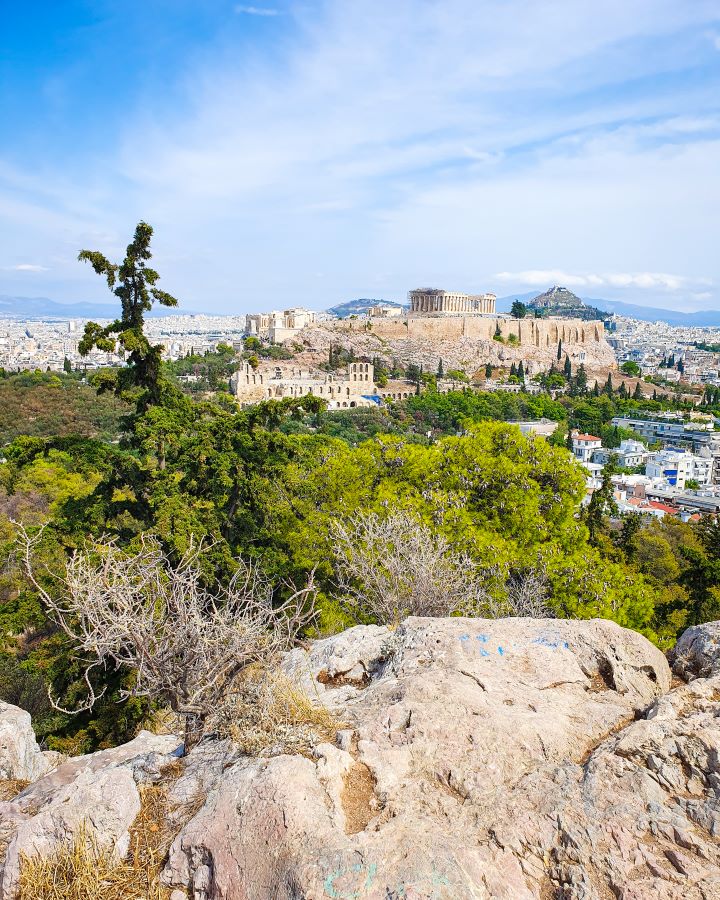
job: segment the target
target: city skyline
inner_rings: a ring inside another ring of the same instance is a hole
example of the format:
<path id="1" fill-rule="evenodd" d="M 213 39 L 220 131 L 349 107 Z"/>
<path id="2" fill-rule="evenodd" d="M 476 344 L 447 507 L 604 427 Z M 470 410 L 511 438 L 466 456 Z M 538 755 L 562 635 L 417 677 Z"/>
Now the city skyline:
<path id="1" fill-rule="evenodd" d="M 580 295 L 688 311 L 719 306 L 720 265 L 715 252 L 720 204 L 720 7 L 717 2 L 607 2 L 600 13 L 593 4 L 403 0 L 389 7 L 377 3 L 289 2 L 243 5 L 227 2 L 71 3 L 39 3 L 29 13 L 16 6 L 6 12 L 0 96 L 5 110 L 0 186 L 6 237 L 0 259 L 0 293 L 73 302 L 113 302 L 92 272 L 75 261 L 83 246 L 119 259 L 139 218 L 155 226 L 155 256 L 164 288 L 178 296 L 184 309 L 228 314 L 300 304 L 319 310 L 354 297 L 404 299 L 409 288 L 422 283 L 503 296 L 563 284 Z"/>

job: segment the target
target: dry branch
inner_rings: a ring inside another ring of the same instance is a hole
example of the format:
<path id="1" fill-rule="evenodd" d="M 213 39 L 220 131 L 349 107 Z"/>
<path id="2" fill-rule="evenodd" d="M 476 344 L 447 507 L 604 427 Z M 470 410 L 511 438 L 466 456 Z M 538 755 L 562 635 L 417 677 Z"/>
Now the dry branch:
<path id="1" fill-rule="evenodd" d="M 359 512 L 346 521 L 334 521 L 331 533 L 338 576 L 338 585 L 346 602 L 380 623 L 395 624 L 407 615 L 428 616 L 445 616 L 459 612 L 468 615 L 493 615 L 494 605 L 482 581 L 482 574 L 469 554 L 454 549 L 448 539 L 430 528 L 408 513 L 400 512 L 382 518 L 374 513 Z"/>
<path id="2" fill-rule="evenodd" d="M 40 585 L 33 570 L 33 552 L 41 534 L 31 536 L 19 525 L 19 542 L 27 575 L 41 596 L 50 619 L 68 636 L 80 657 L 87 661 L 84 677 L 89 691 L 85 702 L 71 713 L 90 708 L 99 699 L 90 676 L 94 667 L 125 666 L 135 671 L 133 688 L 123 692 L 123 696 L 144 696 L 168 704 L 173 711 L 185 717 L 187 738 L 198 737 L 195 733 L 221 699 L 229 683 L 246 665 L 263 661 L 292 646 L 299 632 L 313 619 L 316 591 L 312 574 L 303 588 L 293 589 L 291 595 L 281 606 L 273 607 L 274 587 L 256 565 L 242 560 L 228 586 L 211 593 L 204 585 L 196 562 L 202 547 L 191 547 L 178 563 L 173 565 L 154 536 L 142 536 L 139 550 L 125 554 L 110 540 L 97 542 L 73 554 L 68 562 L 57 600 Z"/>

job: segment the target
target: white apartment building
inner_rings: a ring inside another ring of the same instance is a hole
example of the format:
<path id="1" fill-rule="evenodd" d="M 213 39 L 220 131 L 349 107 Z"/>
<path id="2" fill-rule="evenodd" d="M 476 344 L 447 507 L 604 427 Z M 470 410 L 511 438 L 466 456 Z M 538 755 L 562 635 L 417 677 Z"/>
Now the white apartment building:
<path id="1" fill-rule="evenodd" d="M 593 461 L 603 464 L 607 463 L 611 455 L 615 454 L 617 461 L 617 465 L 624 468 L 634 468 L 645 464 L 650 453 L 642 442 L 631 439 L 622 440 L 619 447 L 615 449 L 602 448 L 594 453 L 593 457 Z"/>
<path id="2" fill-rule="evenodd" d="M 584 463 L 590 463 L 593 458 L 593 454 L 602 449 L 602 439 L 592 435 L 574 432 L 572 436 L 572 451 L 577 459 Z"/>
<path id="3" fill-rule="evenodd" d="M 709 455 L 696 455 L 687 451 L 667 449 L 650 454 L 646 464 L 645 473 L 649 478 L 665 480 L 669 486 L 684 489 L 688 480 L 695 480 L 702 486 L 711 484 L 713 473 L 713 458 Z"/>

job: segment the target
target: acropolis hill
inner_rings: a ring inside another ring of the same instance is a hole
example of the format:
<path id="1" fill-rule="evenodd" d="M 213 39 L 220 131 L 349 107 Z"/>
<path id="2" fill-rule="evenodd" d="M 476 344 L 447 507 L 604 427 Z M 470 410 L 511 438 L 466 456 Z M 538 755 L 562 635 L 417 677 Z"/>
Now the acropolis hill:
<path id="1" fill-rule="evenodd" d="M 614 353 L 605 339 L 602 323 L 562 318 L 538 319 L 534 318 L 516 319 L 504 315 L 455 313 L 419 313 L 411 310 L 406 316 L 371 316 L 311 323 L 284 338 L 285 345 L 297 349 L 300 344 L 306 348 L 300 357 L 309 365 L 326 360 L 330 345 L 339 345 L 353 350 L 357 357 L 379 357 L 390 362 L 394 359 L 403 364 L 422 364 L 427 371 L 435 371 L 441 358 L 445 370 L 460 369 L 472 376 L 488 364 L 507 367 L 523 359 L 530 374 L 547 370 L 554 361 L 557 365 L 558 345 L 562 344 L 562 359 L 567 353 L 574 368 L 582 362 L 590 374 L 616 369 Z"/>

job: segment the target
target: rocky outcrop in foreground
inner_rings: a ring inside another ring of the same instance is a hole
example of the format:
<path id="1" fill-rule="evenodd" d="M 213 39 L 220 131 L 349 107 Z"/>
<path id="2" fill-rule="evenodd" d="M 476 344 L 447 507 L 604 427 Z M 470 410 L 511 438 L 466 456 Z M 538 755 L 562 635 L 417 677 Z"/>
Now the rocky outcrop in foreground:
<path id="1" fill-rule="evenodd" d="M 120 856 L 126 851 L 128 830 L 139 807 L 137 786 L 157 780 L 172 765 L 178 770 L 168 795 L 169 813 L 180 829 L 172 845 L 163 877 L 175 900 L 247 900 L 451 898 L 530 898 L 711 900 L 720 897 L 720 679 L 716 624 L 689 631 L 675 651 L 676 671 L 691 681 L 673 683 L 666 657 L 641 636 L 607 621 L 411 619 L 395 630 L 361 625 L 285 657 L 284 672 L 335 714 L 339 723 L 336 742 L 316 745 L 310 756 L 242 757 L 227 744 L 206 740 L 178 765 L 178 740 L 144 733 L 126 746 L 67 761 L 0 808 L 7 851 L 0 897 L 13 898 L 20 853 L 46 852 L 81 821 Z"/>

